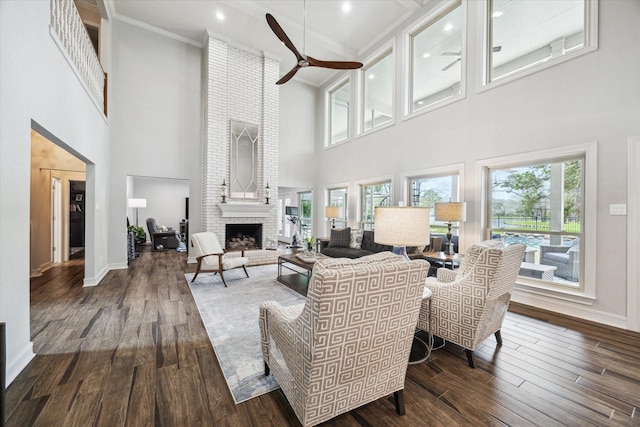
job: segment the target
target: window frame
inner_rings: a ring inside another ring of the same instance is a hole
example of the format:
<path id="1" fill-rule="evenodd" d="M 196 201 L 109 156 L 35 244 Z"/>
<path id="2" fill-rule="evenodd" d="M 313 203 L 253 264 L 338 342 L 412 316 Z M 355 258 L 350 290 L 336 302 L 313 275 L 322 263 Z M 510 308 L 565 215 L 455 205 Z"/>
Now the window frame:
<path id="1" fill-rule="evenodd" d="M 458 163 L 450 165 L 425 169 L 416 171 L 403 175 L 402 179 L 404 187 L 403 192 L 408 201 L 406 206 L 413 206 L 412 180 L 424 178 L 434 178 L 450 176 L 457 176 L 457 200 L 452 196 L 451 201 L 456 201 L 465 202 L 464 183 L 464 163 Z M 452 231 L 455 236 L 457 232 L 459 239 L 459 253 L 464 253 L 463 247 L 464 233 L 464 222 L 457 222 L 452 224 Z M 431 232 L 435 232 L 439 235 L 444 222 L 438 224 L 434 219 L 434 209 L 431 207 L 430 218 L 430 226 Z M 451 193 L 455 192 L 454 188 Z M 469 210 L 467 214 L 469 217 Z"/>
<path id="2" fill-rule="evenodd" d="M 356 97 L 358 101 L 357 104 L 358 111 L 357 120 L 357 136 L 363 136 L 391 126 L 395 125 L 396 121 L 396 114 L 395 110 L 396 102 L 396 69 L 397 59 L 395 37 L 391 42 L 387 43 L 368 59 L 364 61 L 364 66 L 358 71 L 357 78 L 357 85 L 358 89 Z M 366 91 L 365 93 L 366 71 L 388 57 L 391 57 L 392 69 L 391 114 L 391 119 L 377 126 L 373 125 L 370 129 L 365 129 L 365 123 L 364 112 Z"/>
<path id="3" fill-rule="evenodd" d="M 377 185 L 388 184 L 390 189 L 389 194 L 389 202 L 386 206 L 394 206 L 394 183 L 392 177 L 386 177 L 378 179 L 364 181 L 358 183 L 359 194 L 358 197 L 358 216 L 360 224 L 358 228 L 365 230 L 373 230 L 375 221 L 375 208 L 374 206 L 372 214 L 374 219 L 373 221 L 365 221 L 364 214 L 365 216 L 365 208 L 364 193 L 365 187 L 369 187 Z M 370 224 L 370 227 L 366 228 L 365 224 Z"/>
<path id="4" fill-rule="evenodd" d="M 340 228 L 337 225 L 339 223 L 343 223 L 345 229 L 348 225 L 349 209 L 348 210 L 349 192 L 349 186 L 346 184 L 341 185 L 339 184 L 326 188 L 326 201 L 325 206 L 336 206 L 331 203 L 331 195 L 332 191 L 339 191 L 344 190 L 343 203 L 343 217 L 339 219 L 336 218 L 336 224 L 336 228 Z M 331 228 L 331 221 L 326 221 L 326 216 L 325 219 L 329 231 Z"/>
<path id="5" fill-rule="evenodd" d="M 403 31 L 404 47 L 405 54 L 403 55 L 405 75 L 404 76 L 404 96 L 402 121 L 422 115 L 451 104 L 457 102 L 466 98 L 466 86 L 467 74 L 466 70 L 467 58 L 467 42 L 468 12 L 467 1 L 459 0 L 447 0 L 427 14 L 415 24 Z M 455 9 L 457 7 L 461 7 L 462 22 L 461 35 L 461 61 L 460 94 L 437 102 L 414 111 L 412 107 L 413 103 L 413 89 L 414 85 L 413 78 L 413 37 L 418 34 Z"/>
<path id="6" fill-rule="evenodd" d="M 590 53 L 598 49 L 598 6 L 599 0 L 585 0 L 584 21 L 585 26 L 584 31 L 585 34 L 583 47 L 541 63 L 531 65 L 523 69 L 515 71 L 509 75 L 494 81 L 490 81 L 492 68 L 491 52 L 492 40 L 491 4 L 492 0 L 487 0 L 482 3 L 482 11 L 479 15 L 479 27 L 482 28 L 482 48 L 478 50 L 478 62 L 482 67 L 482 73 L 478 74 L 477 94 L 523 78 Z"/>
<path id="7" fill-rule="evenodd" d="M 347 73 L 346 75 L 339 79 L 333 84 L 325 90 L 325 149 L 341 145 L 351 140 L 352 138 L 352 110 L 353 88 L 354 86 L 351 77 L 351 73 Z M 332 140 L 332 129 L 333 123 L 332 114 L 333 110 L 332 95 L 348 84 L 350 85 L 349 92 L 349 104 L 347 110 L 347 136 L 343 139 L 334 143 Z"/>
<path id="8" fill-rule="evenodd" d="M 313 210 L 314 206 L 313 201 L 313 192 L 310 190 L 306 191 L 302 191 L 298 193 L 298 197 L 299 215 L 301 226 L 302 232 L 301 234 L 303 239 L 313 236 L 313 228 L 314 224 L 313 219 Z M 310 211 L 310 216 L 307 218 L 304 217 L 304 211 L 303 202 L 309 200 L 311 208 Z M 304 226 L 304 221 L 308 219 L 308 228 Z M 310 195 L 309 199 L 302 199 L 306 195 Z"/>
<path id="9" fill-rule="evenodd" d="M 597 180 L 597 142 L 569 146 L 542 150 L 486 159 L 476 162 L 476 176 L 481 184 L 477 190 L 477 199 L 480 203 L 475 215 L 480 218 L 480 234 L 476 240 L 485 240 L 489 238 L 488 218 L 490 210 L 489 203 L 489 196 L 491 185 L 489 178 L 489 169 L 495 169 L 538 164 L 579 157 L 584 157 L 584 169 L 583 226 L 584 234 L 580 252 L 581 260 L 581 280 L 579 288 L 569 288 L 549 282 L 518 276 L 515 287 L 520 301 L 534 304 L 536 295 L 542 295 L 591 305 L 595 299 L 596 284 L 595 279 L 596 252 Z"/>

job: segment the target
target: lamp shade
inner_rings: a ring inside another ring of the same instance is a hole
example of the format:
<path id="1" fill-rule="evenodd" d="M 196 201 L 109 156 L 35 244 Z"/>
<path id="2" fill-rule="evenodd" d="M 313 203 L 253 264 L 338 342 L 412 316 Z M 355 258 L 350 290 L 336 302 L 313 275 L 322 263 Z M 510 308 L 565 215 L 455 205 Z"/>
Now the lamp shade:
<path id="1" fill-rule="evenodd" d="M 129 199 L 128 200 L 128 207 L 133 208 L 146 208 L 147 204 L 147 203 L 146 199 L 140 198 L 131 198 Z"/>
<path id="2" fill-rule="evenodd" d="M 428 244 L 430 236 L 429 230 L 430 224 L 430 209 L 422 207 L 377 207 L 375 210 L 375 228 L 374 239 L 376 243 L 394 246 L 423 246 Z"/>
<path id="3" fill-rule="evenodd" d="M 445 203 L 435 203 L 435 219 L 438 221 L 452 222 L 461 221 L 466 221 L 466 202 L 447 202 Z"/>
<path id="4" fill-rule="evenodd" d="M 341 218 L 343 214 L 342 213 L 342 207 L 336 206 L 326 206 L 325 209 L 325 217 L 328 218 Z"/>

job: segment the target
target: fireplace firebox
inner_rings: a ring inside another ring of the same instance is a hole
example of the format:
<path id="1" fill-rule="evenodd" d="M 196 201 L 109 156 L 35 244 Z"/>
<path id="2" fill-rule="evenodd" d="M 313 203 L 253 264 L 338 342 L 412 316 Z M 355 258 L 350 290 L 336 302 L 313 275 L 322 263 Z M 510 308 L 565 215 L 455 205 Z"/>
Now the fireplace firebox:
<path id="1" fill-rule="evenodd" d="M 226 224 L 225 229 L 225 250 L 254 249 L 258 249 L 262 248 L 262 224 Z"/>

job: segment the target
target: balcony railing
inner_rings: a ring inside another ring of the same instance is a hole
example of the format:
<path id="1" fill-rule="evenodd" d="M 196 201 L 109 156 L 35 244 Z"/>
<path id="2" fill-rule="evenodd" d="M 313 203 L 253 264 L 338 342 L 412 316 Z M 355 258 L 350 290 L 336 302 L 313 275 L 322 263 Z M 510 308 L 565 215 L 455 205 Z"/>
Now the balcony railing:
<path id="1" fill-rule="evenodd" d="M 50 30 L 54 38 L 74 69 L 98 108 L 106 115 L 106 77 L 78 11 L 73 0 L 51 0 L 51 15 Z"/>

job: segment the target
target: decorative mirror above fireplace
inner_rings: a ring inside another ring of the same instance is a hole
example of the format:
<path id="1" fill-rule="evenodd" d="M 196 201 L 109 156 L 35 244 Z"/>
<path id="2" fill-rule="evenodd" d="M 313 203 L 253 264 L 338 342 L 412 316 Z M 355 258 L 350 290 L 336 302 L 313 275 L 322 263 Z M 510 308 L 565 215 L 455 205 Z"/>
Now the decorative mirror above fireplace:
<path id="1" fill-rule="evenodd" d="M 259 126 L 243 122 L 231 120 L 230 145 L 230 197 L 238 199 L 258 199 L 258 194 L 259 140 Z"/>

